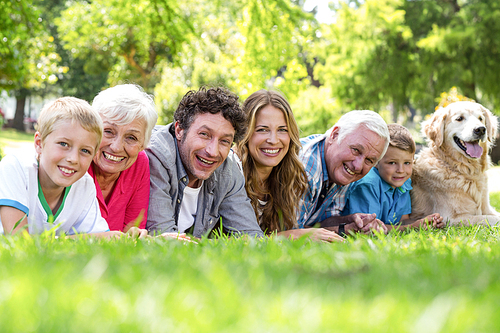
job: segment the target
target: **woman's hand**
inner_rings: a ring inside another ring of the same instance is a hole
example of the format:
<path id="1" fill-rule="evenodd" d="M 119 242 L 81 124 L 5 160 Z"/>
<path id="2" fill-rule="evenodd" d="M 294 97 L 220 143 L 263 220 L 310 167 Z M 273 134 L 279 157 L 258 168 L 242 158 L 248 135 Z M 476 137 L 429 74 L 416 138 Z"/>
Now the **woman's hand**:
<path id="1" fill-rule="evenodd" d="M 295 229 L 284 231 L 278 233 L 279 236 L 284 236 L 291 239 L 295 239 L 301 237 L 309 237 L 311 241 L 320 242 L 343 242 L 345 239 L 333 231 L 328 230 L 324 228 L 306 228 L 304 229 Z"/>
<path id="2" fill-rule="evenodd" d="M 130 227 L 126 232 L 125 234 L 134 238 L 137 238 L 142 239 L 147 237 L 148 235 L 148 231 L 145 229 L 141 229 L 137 227 Z"/>

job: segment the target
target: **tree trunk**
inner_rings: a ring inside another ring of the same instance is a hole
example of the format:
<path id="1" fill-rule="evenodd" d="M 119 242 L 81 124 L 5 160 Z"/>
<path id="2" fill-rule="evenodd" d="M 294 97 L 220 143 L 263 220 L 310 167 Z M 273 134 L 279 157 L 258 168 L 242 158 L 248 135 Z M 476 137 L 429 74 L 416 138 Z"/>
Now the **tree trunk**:
<path id="1" fill-rule="evenodd" d="M 25 131 L 24 125 L 25 107 L 26 102 L 26 98 L 29 94 L 29 90 L 23 88 L 17 92 L 16 97 L 16 110 L 13 122 L 13 128 L 20 131 Z"/>
<path id="2" fill-rule="evenodd" d="M 408 121 L 412 123 L 414 122 L 414 119 L 416 115 L 417 110 L 414 108 L 413 107 L 410 102 L 410 100 L 407 96 L 406 104 L 410 112 L 410 115 Z"/>
<path id="3" fill-rule="evenodd" d="M 398 109 L 395 102 L 394 103 L 395 98 L 393 96 L 393 99 L 391 103 L 390 102 L 391 115 L 393 124 L 394 123 L 396 123 L 398 118 Z"/>

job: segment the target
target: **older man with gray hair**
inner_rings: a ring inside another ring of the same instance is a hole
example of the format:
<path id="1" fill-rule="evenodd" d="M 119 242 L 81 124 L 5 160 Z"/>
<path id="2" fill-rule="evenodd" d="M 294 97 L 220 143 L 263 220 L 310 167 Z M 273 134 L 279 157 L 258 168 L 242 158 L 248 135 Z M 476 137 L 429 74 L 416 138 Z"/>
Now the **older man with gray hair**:
<path id="1" fill-rule="evenodd" d="M 345 205 L 345 197 L 350 183 L 358 180 L 365 176 L 370 170 L 384 155 L 389 144 L 389 132 L 386 124 L 380 115 L 372 111 L 362 110 L 364 111 L 352 111 L 343 115 L 335 125 L 324 134 L 311 136 L 301 139 L 302 149 L 299 156 L 303 163 L 308 177 L 309 188 L 302 198 L 299 206 L 298 217 L 298 226 L 301 228 L 314 226 L 318 224 L 343 236 L 347 231 L 358 232 L 368 232 L 372 230 L 380 230 L 387 231 L 384 223 L 377 219 L 375 214 L 364 214 L 358 213 L 346 216 L 339 216 Z"/>

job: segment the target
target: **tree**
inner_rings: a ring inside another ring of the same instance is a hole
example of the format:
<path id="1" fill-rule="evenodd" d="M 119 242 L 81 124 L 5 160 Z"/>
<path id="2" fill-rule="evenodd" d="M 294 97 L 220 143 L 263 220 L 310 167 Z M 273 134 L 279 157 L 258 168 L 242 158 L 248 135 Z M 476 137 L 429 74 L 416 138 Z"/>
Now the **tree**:
<path id="1" fill-rule="evenodd" d="M 467 1 L 445 0 L 438 1 L 368 0 L 363 2 L 341 1 L 336 6 L 336 22 L 322 28 L 323 37 L 318 43 L 317 52 L 319 63 L 315 67 L 315 74 L 321 83 L 331 87 L 332 97 L 338 98 L 339 104 L 347 109 L 372 109 L 376 110 L 393 109 L 393 121 L 397 120 L 398 112 L 410 111 L 409 120 L 413 117 L 418 109 L 424 114 L 432 112 L 436 104 L 435 100 L 442 91 L 447 91 L 454 86 L 458 87 L 468 96 L 492 108 L 500 102 L 500 92 L 497 84 L 500 78 L 500 62 L 498 62 L 500 49 L 500 3 L 492 0 L 482 1 L 475 0 Z"/>
<path id="2" fill-rule="evenodd" d="M 196 89 L 203 85 L 224 85 L 244 99 L 258 89 L 267 88 L 279 89 L 292 100 L 296 98 L 299 92 L 307 88 L 310 83 L 307 70 L 307 61 L 308 43 L 311 41 L 315 25 L 312 15 L 304 12 L 298 4 L 282 1 L 242 0 L 238 1 L 221 1 L 215 2 L 199 1 L 196 7 L 200 17 L 192 17 L 194 26 L 199 35 L 183 45 L 178 62 L 163 62 L 162 79 L 155 89 L 156 100 L 162 109 L 161 121 L 169 123 L 181 97 L 190 89 Z"/>
<path id="3" fill-rule="evenodd" d="M 24 62 L 26 56 L 28 52 L 27 45 L 37 29 L 37 21 L 38 17 L 35 12 L 31 9 L 31 5 L 26 2 L 22 2 L 0 1 L 0 88 L 9 90 L 15 87 L 18 80 L 25 75 L 26 69 Z"/>
<path id="4" fill-rule="evenodd" d="M 393 115 L 395 121 L 399 110 L 409 103 L 411 81 L 416 71 L 415 61 L 412 55 L 415 47 L 411 31 L 405 24 L 405 12 L 400 8 L 404 1 L 396 0 L 368 1 L 358 6 L 352 7 L 345 3 L 341 3 L 337 8 L 336 23 L 329 26 L 324 26 L 324 39 L 320 55 L 322 59 L 315 69 L 315 73 L 320 80 L 331 87 L 333 95 L 338 97 L 346 109 L 368 109 L 379 110 L 392 103 Z"/>
<path id="5" fill-rule="evenodd" d="M 63 73 L 57 74 L 58 80 L 54 85 L 50 85 L 41 91 L 37 91 L 37 93 L 70 96 L 74 96 L 91 102 L 101 88 L 107 86 L 108 73 L 110 69 L 109 63 L 105 61 L 95 61 L 73 57 L 71 50 L 63 47 L 63 42 L 60 38 L 56 23 L 62 12 L 69 6 L 69 2 L 62 0 L 45 0 L 40 3 L 41 11 L 41 16 L 50 34 L 54 39 L 55 49 L 60 57 L 59 66 L 68 69 Z"/>
<path id="6" fill-rule="evenodd" d="M 65 72 L 65 68 L 57 66 L 58 56 L 54 49 L 53 39 L 43 25 L 43 20 L 40 16 L 40 11 L 35 4 L 21 1 L 1 1 L 0 5 L 1 21 L 0 38 L 2 42 L 0 49 L 0 88 L 13 91 L 17 101 L 16 111 L 14 119 L 14 128 L 24 131 L 24 110 L 26 97 L 30 95 L 31 90 L 44 87 L 46 83 L 50 84 L 57 81 L 57 74 Z"/>
<path id="7" fill-rule="evenodd" d="M 87 67 L 102 68 L 109 71 L 108 84 L 115 84 L 125 81 L 135 82 L 143 86 L 146 90 L 151 91 L 159 80 L 158 61 L 162 59 L 167 59 L 174 62 L 178 60 L 178 52 L 185 41 L 190 39 L 193 32 L 193 28 L 190 18 L 194 7 L 181 5 L 177 0 L 113 0 L 96 0 L 91 2 L 83 1 L 76 1 L 67 9 L 61 13 L 61 17 L 56 20 L 60 36 L 64 43 L 64 47 L 72 53 L 75 58 L 84 59 Z"/>
<path id="8" fill-rule="evenodd" d="M 500 104 L 500 91 L 498 84 L 500 77 L 500 64 L 498 60 L 500 56 L 500 3 L 492 0 L 474 1 L 439 1 L 438 6 L 447 7 L 447 18 L 439 24 L 434 24 L 428 34 L 418 42 L 418 46 L 430 54 L 427 59 L 432 70 L 432 76 L 439 85 L 438 91 L 446 91 L 453 86 L 461 87 L 464 94 L 482 103 L 490 104 L 490 108 Z"/>

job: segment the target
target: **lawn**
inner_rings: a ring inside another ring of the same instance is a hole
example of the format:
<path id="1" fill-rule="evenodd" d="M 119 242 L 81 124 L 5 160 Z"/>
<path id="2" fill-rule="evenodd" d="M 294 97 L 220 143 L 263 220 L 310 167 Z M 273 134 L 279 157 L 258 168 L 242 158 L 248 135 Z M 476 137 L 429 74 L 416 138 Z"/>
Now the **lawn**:
<path id="1" fill-rule="evenodd" d="M 4 144 L 7 142 L 15 142 L 19 141 L 28 142 L 33 142 L 34 137 L 33 133 L 29 133 L 17 131 L 13 129 L 1 129 L 0 132 L 0 144 Z"/>
<path id="2" fill-rule="evenodd" d="M 26 146 L 27 143 L 31 143 L 31 147 L 33 146 L 34 134 L 30 133 L 20 132 L 13 129 L 0 129 L 0 160 L 8 151 L 4 147 L 11 147 L 10 152 L 13 149 L 17 149 L 22 146 Z"/>
<path id="3" fill-rule="evenodd" d="M 494 332 L 500 330 L 500 234 L 497 229 L 477 228 L 451 228 L 439 231 L 423 231 L 377 236 L 361 236 L 352 238 L 343 244 L 316 244 L 306 240 L 290 241 L 275 239 L 202 240 L 198 245 L 156 239 L 144 240 L 121 239 L 112 241 L 81 239 L 54 239 L 49 233 L 34 238 L 0 237 L 0 326 L 3 332 L 129 332 L 326 332 Z"/>

